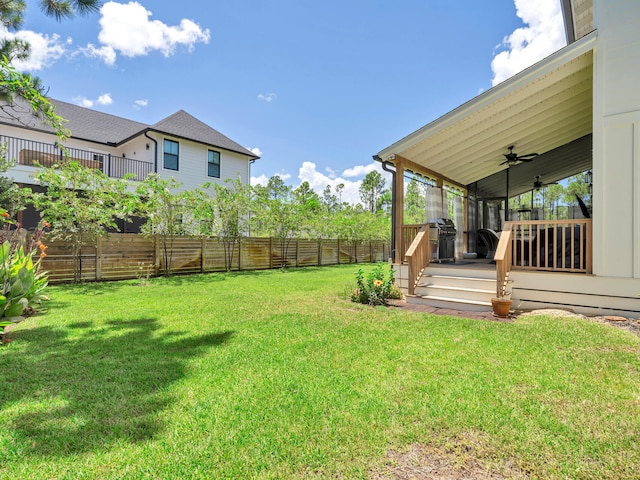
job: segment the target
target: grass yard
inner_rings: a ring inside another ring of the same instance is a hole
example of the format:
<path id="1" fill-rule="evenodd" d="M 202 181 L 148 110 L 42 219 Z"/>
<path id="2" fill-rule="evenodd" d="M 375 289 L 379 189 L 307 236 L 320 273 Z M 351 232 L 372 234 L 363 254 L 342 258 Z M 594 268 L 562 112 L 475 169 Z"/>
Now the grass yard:
<path id="1" fill-rule="evenodd" d="M 442 454 L 461 464 L 471 461 L 504 476 L 539 478 L 640 478 L 640 339 L 621 330 L 581 319 L 534 317 L 503 323 L 434 316 L 381 307 L 374 308 L 351 303 L 345 295 L 357 265 L 292 270 L 187 276 L 151 280 L 144 286 L 134 281 L 50 288 L 49 313 L 27 319 L 8 335 L 13 342 L 0 350 L 0 365 L 2 420 L 0 427 L 0 478 L 17 479 L 335 478 L 390 478 L 399 454 L 418 447 Z"/>

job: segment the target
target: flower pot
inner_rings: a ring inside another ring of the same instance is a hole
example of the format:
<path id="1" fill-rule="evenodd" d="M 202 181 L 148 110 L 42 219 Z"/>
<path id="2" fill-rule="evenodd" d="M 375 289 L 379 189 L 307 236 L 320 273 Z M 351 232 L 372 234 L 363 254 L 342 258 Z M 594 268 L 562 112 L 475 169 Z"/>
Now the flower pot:
<path id="1" fill-rule="evenodd" d="M 493 311 L 496 316 L 504 318 L 508 317 L 512 304 L 512 300 L 510 299 L 493 298 L 491 299 Z"/>

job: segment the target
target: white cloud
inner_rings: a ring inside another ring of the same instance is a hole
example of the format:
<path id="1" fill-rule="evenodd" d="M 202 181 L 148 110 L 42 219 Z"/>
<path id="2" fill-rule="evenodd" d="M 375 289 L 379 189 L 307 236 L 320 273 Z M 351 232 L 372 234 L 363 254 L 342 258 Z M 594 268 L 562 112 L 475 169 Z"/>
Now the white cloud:
<path id="1" fill-rule="evenodd" d="M 363 177 L 372 170 L 378 170 L 386 181 L 386 187 L 390 187 L 391 177 L 389 173 L 382 170 L 380 165 L 376 162 L 366 166 L 356 166 L 344 171 L 350 173 L 347 175 L 343 172 L 343 177 L 328 176 L 316 170 L 316 164 L 309 162 L 304 162 L 300 168 L 298 176 L 301 182 L 307 181 L 314 191 L 321 195 L 328 184 L 335 195 L 335 187 L 342 184 L 344 186 L 342 190 L 341 197 L 342 201 L 354 204 L 360 203 L 360 198 L 359 189 L 363 180 L 350 180 L 349 177 L 359 176 Z M 364 173 L 357 174 L 353 173 L 357 171 Z"/>
<path id="2" fill-rule="evenodd" d="M 277 95 L 275 93 L 271 93 L 263 94 L 262 93 L 258 95 L 257 98 L 267 103 L 270 103 L 276 99 L 277 99 Z"/>
<path id="3" fill-rule="evenodd" d="M 94 103 L 94 101 L 81 96 L 80 97 L 76 97 L 72 100 L 78 105 L 84 107 L 89 108 L 93 107 Z"/>
<path id="4" fill-rule="evenodd" d="M 113 104 L 113 100 L 110 93 L 106 93 L 101 95 L 96 99 L 90 99 L 83 96 L 79 96 L 74 98 L 73 100 L 77 105 L 82 106 L 88 108 L 92 108 L 96 104 L 107 106 Z"/>
<path id="5" fill-rule="evenodd" d="M 253 175 L 250 179 L 250 183 L 252 186 L 259 185 L 266 186 L 268 182 L 268 177 L 264 174 L 263 174 L 258 177 L 253 177 Z"/>
<path id="6" fill-rule="evenodd" d="M 85 47 L 78 50 L 87 57 L 92 58 L 96 58 L 102 61 L 109 66 L 114 66 L 116 59 L 116 53 L 114 49 L 110 46 L 103 46 L 97 49 L 93 44 L 90 43 Z"/>
<path id="7" fill-rule="evenodd" d="M 328 174 L 329 178 L 336 178 L 337 176 L 336 171 L 329 167 L 325 167 L 325 170 Z"/>
<path id="8" fill-rule="evenodd" d="M 250 179 L 250 183 L 252 186 L 259 185 L 266 186 L 268 182 L 270 177 L 268 177 L 264 174 L 263 174 L 258 177 L 253 177 L 253 175 Z M 273 174 L 278 176 L 286 183 L 291 177 L 291 175 L 286 173 L 276 173 L 278 174 Z"/>
<path id="9" fill-rule="evenodd" d="M 366 174 L 373 170 L 379 171 L 385 180 L 385 187 L 391 188 L 391 175 L 382 169 L 380 164 L 376 162 L 366 166 L 357 166 L 345 171 L 356 171 L 363 172 L 360 179 L 355 180 L 347 178 L 345 175 L 337 177 L 327 168 L 329 175 L 318 171 L 315 163 L 306 161 L 302 165 L 299 169 L 298 174 L 299 184 L 294 186 L 296 189 L 302 182 L 307 181 L 312 189 L 320 196 L 329 184 L 333 194 L 336 194 L 336 187 L 342 184 L 341 200 L 355 205 L 361 203 L 359 189 L 362 183 L 362 179 Z M 251 185 L 267 185 L 269 178 L 264 173 L 258 177 L 251 177 L 250 181 Z M 291 175 L 284 173 L 277 173 L 285 182 L 291 178 Z"/>
<path id="10" fill-rule="evenodd" d="M 382 171 L 378 162 L 373 162 L 367 165 L 360 165 L 352 167 L 343 171 L 342 175 L 348 178 L 355 177 L 362 177 L 374 170 Z"/>
<path id="11" fill-rule="evenodd" d="M 254 155 L 255 155 L 259 157 L 263 156 L 262 155 L 262 151 L 257 147 L 255 147 L 247 150 L 251 151 Z"/>
<path id="12" fill-rule="evenodd" d="M 196 44 L 200 42 L 207 44 L 210 38 L 210 31 L 202 28 L 192 20 L 182 19 L 178 26 L 169 26 L 157 20 L 149 20 L 152 13 L 136 1 L 125 4 L 110 1 L 102 5 L 100 23 L 101 28 L 98 38 L 103 47 L 94 50 L 98 52 L 103 52 L 105 62 L 115 62 L 115 57 L 108 56 L 109 48 L 113 51 L 128 57 L 133 57 L 146 55 L 153 51 L 159 51 L 167 57 L 173 54 L 178 46 L 185 46 L 191 52 Z"/>
<path id="13" fill-rule="evenodd" d="M 148 104 L 148 100 L 146 99 L 139 99 L 134 101 L 134 105 L 133 105 L 135 109 L 139 109 L 147 106 Z"/>
<path id="14" fill-rule="evenodd" d="M 63 56 L 66 51 L 65 42 L 62 42 L 59 35 L 55 34 L 51 35 L 42 34 L 27 30 L 22 30 L 14 33 L 7 31 L 5 27 L 0 27 L 0 38 L 25 40 L 31 46 L 31 55 L 25 60 L 15 60 L 11 63 L 20 71 L 29 71 L 31 72 L 41 70 L 51 65 L 56 61 Z M 69 44 L 71 40 L 67 39 L 66 43 Z"/>
<path id="15" fill-rule="evenodd" d="M 110 93 L 105 93 L 107 94 L 100 95 L 97 100 L 97 103 L 105 106 L 113 104 L 113 100 Z"/>
<path id="16" fill-rule="evenodd" d="M 495 85 L 514 75 L 561 48 L 566 44 L 563 16 L 561 9 L 560 0 L 539 0 L 535 2 L 528 0 L 514 0 L 517 15 L 526 26 L 517 29 L 511 34 L 505 38 L 501 47 L 507 48 L 495 56 L 491 65 L 494 76 L 491 84 Z"/>

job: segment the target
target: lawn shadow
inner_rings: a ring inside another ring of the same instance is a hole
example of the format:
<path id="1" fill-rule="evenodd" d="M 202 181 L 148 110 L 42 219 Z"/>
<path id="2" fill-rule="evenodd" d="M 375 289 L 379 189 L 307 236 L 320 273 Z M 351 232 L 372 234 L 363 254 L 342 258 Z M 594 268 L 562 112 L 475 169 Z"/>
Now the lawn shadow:
<path id="1" fill-rule="evenodd" d="M 11 461 L 11 457 L 23 455 L 62 456 L 90 451 L 123 442 L 141 442 L 152 438 L 164 428 L 162 411 L 175 401 L 169 392 L 171 384 L 185 376 L 186 361 L 226 343 L 235 333 L 231 331 L 195 336 L 190 331 L 170 336 L 160 334 L 157 319 L 141 318 L 132 320 L 116 321 L 96 327 L 76 323 L 68 331 L 46 327 L 12 332 L 13 344 L 1 354 L 3 363 L 11 367 L 0 372 L 0 379 L 4 386 L 0 391 L 0 405 L 4 413 L 3 428 L 13 436 L 11 451 L 0 450 L 4 461 Z"/>

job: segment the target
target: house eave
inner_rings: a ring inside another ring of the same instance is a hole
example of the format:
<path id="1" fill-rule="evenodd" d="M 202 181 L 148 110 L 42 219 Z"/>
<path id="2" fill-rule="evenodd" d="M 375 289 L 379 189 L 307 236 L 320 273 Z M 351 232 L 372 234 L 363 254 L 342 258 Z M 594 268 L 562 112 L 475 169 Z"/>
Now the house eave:
<path id="1" fill-rule="evenodd" d="M 588 102 L 580 116 L 581 124 L 575 126 L 575 132 L 567 132 L 567 136 L 574 136 L 568 140 L 564 138 L 550 139 L 543 144 L 547 151 L 591 132 L 592 62 L 591 54 L 597 39 L 597 32 L 595 31 L 494 87 L 377 153 L 382 160 L 389 160 L 398 155 L 466 185 L 506 168 L 498 168 L 503 151 L 507 146 L 515 143 L 520 154 L 539 150 L 535 133 L 535 122 L 540 120 L 545 114 L 542 110 L 549 109 L 554 104 L 554 89 L 546 87 L 563 81 L 567 84 L 564 90 L 555 93 L 564 99 L 571 91 L 579 90 L 579 95 L 570 108 L 577 109 Z M 504 113 L 505 104 L 512 108 L 508 115 Z M 521 125 L 518 129 L 512 128 L 515 121 Z M 493 121 L 491 129 L 485 128 L 489 121 Z M 532 113 L 539 106 L 540 113 Z M 566 110 L 565 115 L 572 113 Z"/>
<path id="2" fill-rule="evenodd" d="M 569 61 L 593 49 L 598 33 L 594 31 L 577 42 L 567 46 L 512 77 L 484 92 L 474 98 L 403 138 L 377 153 L 383 160 L 389 156 L 403 151 L 439 131 L 444 129 L 477 111 L 490 105 L 510 93 L 527 85 L 537 78 L 558 68 Z"/>

